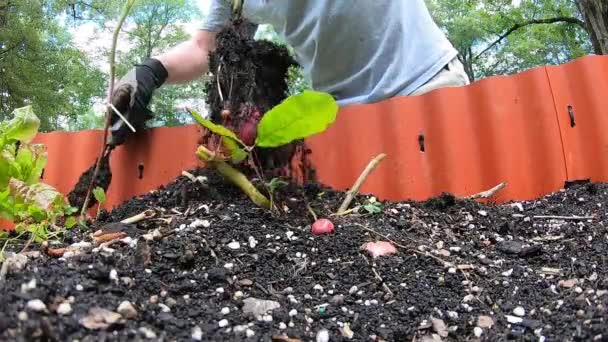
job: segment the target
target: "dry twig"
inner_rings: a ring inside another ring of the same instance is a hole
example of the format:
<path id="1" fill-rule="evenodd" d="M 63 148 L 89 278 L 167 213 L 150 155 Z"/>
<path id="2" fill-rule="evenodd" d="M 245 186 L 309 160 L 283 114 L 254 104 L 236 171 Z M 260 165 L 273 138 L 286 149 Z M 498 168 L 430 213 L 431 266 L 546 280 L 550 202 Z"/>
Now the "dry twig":
<path id="1" fill-rule="evenodd" d="M 593 216 L 561 216 L 541 215 L 536 215 L 538 216 L 533 216 L 534 219 L 541 219 L 568 220 L 575 221 L 586 220 L 591 220 L 596 218 Z"/>
<path id="2" fill-rule="evenodd" d="M 367 166 L 356 181 L 351 189 L 347 193 L 347 195 L 337 212 L 337 215 L 343 215 L 348 208 L 350 204 L 359 191 L 360 188 L 371 173 L 387 155 L 383 153 L 377 156 L 369 162 Z"/>
<path id="3" fill-rule="evenodd" d="M 144 220 L 150 219 L 155 217 L 157 213 L 153 210 L 149 209 L 141 213 L 128 218 L 121 221 L 121 223 L 126 224 L 132 224 L 140 222 Z"/>
<path id="4" fill-rule="evenodd" d="M 488 190 L 469 196 L 465 197 L 464 199 L 470 200 L 481 199 L 486 199 L 492 197 L 498 192 L 501 190 L 506 187 L 507 183 L 503 182 L 492 188 Z"/>

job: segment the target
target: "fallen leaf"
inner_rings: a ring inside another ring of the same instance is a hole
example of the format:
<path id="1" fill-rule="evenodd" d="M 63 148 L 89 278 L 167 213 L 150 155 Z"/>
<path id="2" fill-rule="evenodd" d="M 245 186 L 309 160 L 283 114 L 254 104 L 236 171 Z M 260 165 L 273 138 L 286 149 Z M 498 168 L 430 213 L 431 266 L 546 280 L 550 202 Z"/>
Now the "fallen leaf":
<path id="1" fill-rule="evenodd" d="M 437 254 L 444 257 L 448 257 L 450 256 L 450 252 L 444 249 L 440 249 L 436 251 Z"/>
<path id="2" fill-rule="evenodd" d="M 449 333 L 447 325 L 445 324 L 443 320 L 431 317 L 432 325 L 434 330 L 439 336 L 443 337 L 447 337 Z"/>
<path id="3" fill-rule="evenodd" d="M 485 316 L 481 315 L 483 316 L 479 316 L 477 322 L 477 326 L 481 327 L 482 328 L 487 328 L 487 329 L 491 328 L 494 324 L 494 323 L 493 319 L 489 316 Z"/>
<path id="4" fill-rule="evenodd" d="M 462 264 L 464 265 L 457 265 L 457 269 L 463 271 L 467 270 L 471 270 L 475 268 L 474 265 L 466 264 Z"/>
<path id="5" fill-rule="evenodd" d="M 101 308 L 96 307 L 90 309 L 87 316 L 84 317 L 79 321 L 81 325 L 90 330 L 106 329 L 120 321 L 123 316 L 118 313 L 114 312 Z"/>
<path id="6" fill-rule="evenodd" d="M 107 233 L 98 235 L 93 238 L 95 245 L 99 245 L 105 242 L 114 241 L 112 240 L 122 239 L 128 236 L 127 235 L 127 234 L 123 232 L 116 232 L 112 233 Z"/>
<path id="7" fill-rule="evenodd" d="M 273 336 L 271 340 L 273 342 L 302 342 L 302 340 L 295 338 L 291 338 L 287 336 Z"/>
<path id="8" fill-rule="evenodd" d="M 253 316 L 254 318 L 260 316 L 267 314 L 269 311 L 273 311 L 281 306 L 278 302 L 269 300 L 264 300 L 253 298 L 248 298 L 243 301 L 244 305 L 242 311 L 244 314 Z"/>
<path id="9" fill-rule="evenodd" d="M 544 267 L 542 269 L 541 267 L 540 273 L 550 275 L 559 275 L 561 271 L 562 270 L 558 268 L 554 268 Z"/>
<path id="10" fill-rule="evenodd" d="M 558 283 L 559 286 L 563 288 L 569 289 L 572 288 L 578 284 L 578 280 L 576 279 L 571 279 L 567 280 L 560 280 Z"/>
<path id="11" fill-rule="evenodd" d="M 388 255 L 395 254 L 397 251 L 395 247 L 392 243 L 384 241 L 379 241 L 375 242 L 368 242 L 361 247 L 366 251 L 373 257 L 375 258 L 380 256 L 384 256 Z"/>

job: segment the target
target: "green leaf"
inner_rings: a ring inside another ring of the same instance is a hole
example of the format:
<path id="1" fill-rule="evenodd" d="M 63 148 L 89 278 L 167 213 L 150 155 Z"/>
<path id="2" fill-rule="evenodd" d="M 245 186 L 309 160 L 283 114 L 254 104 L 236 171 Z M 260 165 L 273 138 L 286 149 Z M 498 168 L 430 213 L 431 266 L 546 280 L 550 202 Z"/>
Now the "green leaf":
<path id="1" fill-rule="evenodd" d="M 15 199 L 15 204 L 23 204 L 27 206 L 34 206 L 46 212 L 53 212 L 54 210 L 61 209 L 67 205 L 64 196 L 54 188 L 52 186 L 42 183 L 38 183 L 29 185 L 19 180 L 13 178 L 9 182 L 10 195 Z"/>
<path id="2" fill-rule="evenodd" d="M 65 208 L 64 213 L 66 215 L 71 215 L 77 212 L 78 212 L 79 209 L 75 207 L 71 206 L 69 206 Z"/>
<path id="3" fill-rule="evenodd" d="M 19 141 L 23 143 L 29 143 L 36 135 L 40 126 L 40 121 L 33 111 L 31 105 L 14 110 L 14 118 L 4 125 L 4 136 L 7 142 Z"/>
<path id="4" fill-rule="evenodd" d="M 38 183 L 39 181 L 43 170 L 47 163 L 47 154 L 43 145 L 37 144 L 24 144 L 19 147 L 15 161 L 19 167 L 20 171 L 20 175 L 18 178 L 24 181 L 28 184 Z M 14 177 L 17 178 L 16 174 Z"/>
<path id="5" fill-rule="evenodd" d="M 0 217 L 2 217 L 8 220 L 12 221 L 14 218 L 15 212 L 14 207 L 14 203 L 12 197 L 10 196 L 10 192 L 8 188 L 1 192 L 0 193 Z M 0 231 L 2 230 L 1 228 Z"/>
<path id="6" fill-rule="evenodd" d="M 71 229 L 78 224 L 77 219 L 73 216 L 71 216 L 66 219 L 65 224 L 64 224 L 67 229 Z"/>
<path id="7" fill-rule="evenodd" d="M 331 124 L 335 121 L 338 110 L 338 105 L 330 94 L 308 90 L 306 90 L 300 94 L 291 96 L 265 114 L 258 125 L 258 132 L 256 140 L 256 145 L 260 147 L 279 147 L 290 143 L 296 140 L 305 138 L 324 131 Z"/>
<path id="8" fill-rule="evenodd" d="M 105 202 L 106 198 L 105 192 L 104 192 L 103 188 L 99 187 L 97 187 L 93 189 L 93 194 L 98 203 L 101 204 Z"/>
<path id="9" fill-rule="evenodd" d="M 240 163 L 247 158 L 248 154 L 244 149 L 240 148 L 240 146 L 232 139 L 224 137 L 222 137 L 222 139 L 223 143 L 230 152 L 231 154 L 231 162 L 234 164 L 238 164 Z"/>
<path id="10" fill-rule="evenodd" d="M 189 110 L 190 113 L 196 121 L 204 127 L 208 129 L 212 132 L 223 137 L 228 138 L 238 143 L 243 146 L 247 146 L 236 136 L 236 134 L 227 128 L 223 126 L 215 124 L 210 121 L 205 119 L 199 114 L 193 110 Z"/>
<path id="11" fill-rule="evenodd" d="M 273 178 L 268 184 L 269 191 L 273 193 L 279 188 L 290 184 L 285 181 L 280 179 L 281 178 Z"/>

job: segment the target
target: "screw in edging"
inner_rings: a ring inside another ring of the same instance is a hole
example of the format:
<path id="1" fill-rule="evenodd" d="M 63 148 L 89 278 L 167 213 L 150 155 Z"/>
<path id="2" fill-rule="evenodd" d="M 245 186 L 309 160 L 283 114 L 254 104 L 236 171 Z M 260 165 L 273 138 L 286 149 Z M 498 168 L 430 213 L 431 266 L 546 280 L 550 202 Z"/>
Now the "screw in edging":
<path id="1" fill-rule="evenodd" d="M 139 177 L 137 178 L 142 179 L 143 179 L 143 175 L 144 167 L 143 163 L 141 163 L 138 165 Z"/>

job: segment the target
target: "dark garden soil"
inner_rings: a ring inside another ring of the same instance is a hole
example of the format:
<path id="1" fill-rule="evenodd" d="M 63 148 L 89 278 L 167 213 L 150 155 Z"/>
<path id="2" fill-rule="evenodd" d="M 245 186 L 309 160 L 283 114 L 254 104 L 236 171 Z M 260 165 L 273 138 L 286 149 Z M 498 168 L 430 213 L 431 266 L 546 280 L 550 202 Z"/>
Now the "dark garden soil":
<path id="1" fill-rule="evenodd" d="M 67 196 L 70 204 L 77 208 L 83 208 L 85 197 L 92 181 L 94 172 L 96 167 L 96 161 L 92 166 L 81 175 L 75 187 Z M 96 180 L 92 187 L 93 188 L 100 187 L 106 191 L 107 191 L 111 183 L 112 175 L 109 162 L 111 154 L 109 153 L 102 158 Z M 91 208 L 96 204 L 96 199 L 92 195 L 88 207 Z"/>
<path id="2" fill-rule="evenodd" d="M 277 341 L 468 341 L 478 339 L 484 341 L 606 341 L 608 337 L 608 272 L 607 185 L 579 184 L 540 200 L 503 205 L 486 205 L 445 196 L 422 203 L 384 203 L 381 214 L 357 214 L 333 219 L 337 226 L 334 234 L 319 236 L 310 234 L 311 216 L 306 208 L 307 200 L 319 217 L 326 217 L 338 207 L 344 195 L 310 186 L 306 188 L 306 202 L 300 192 L 284 189 L 287 200 L 281 203 L 290 213 L 274 216 L 255 207 L 245 196 L 212 173 L 204 172 L 208 179 L 207 189 L 182 176 L 165 188 L 134 199 L 111 212 L 102 214 L 100 225 L 105 231 L 126 233 L 126 238 L 107 247 L 88 246 L 93 242 L 88 232 L 73 231 L 63 244 L 72 248 L 63 258 L 52 258 L 31 248 L 22 270 L 13 261 L 26 258 L 10 257 L 12 263 L 0 286 L 0 339 L 7 341 L 124 341 L 139 340 L 270 341 L 274 335 Z M 397 247 L 397 254 L 373 258 L 359 248 L 367 242 L 391 239 Z M 117 222 L 147 209 L 156 210 L 157 217 L 128 226 Z M 268 310 L 253 311 L 253 304 L 264 304 Z M 568 216 L 568 219 L 551 219 L 540 215 Z"/>

